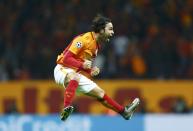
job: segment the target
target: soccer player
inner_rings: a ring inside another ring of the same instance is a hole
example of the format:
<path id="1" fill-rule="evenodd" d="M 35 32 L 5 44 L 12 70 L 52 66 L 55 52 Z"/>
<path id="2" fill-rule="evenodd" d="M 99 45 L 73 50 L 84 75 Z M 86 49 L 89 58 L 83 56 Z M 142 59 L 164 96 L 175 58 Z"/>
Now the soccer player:
<path id="1" fill-rule="evenodd" d="M 57 64 L 54 70 L 54 76 L 56 83 L 65 86 L 64 97 L 64 108 L 60 115 L 61 120 L 66 120 L 71 113 L 73 112 L 74 108 L 71 104 L 75 95 L 75 92 L 78 91 L 84 94 L 95 98 L 101 103 L 108 108 L 113 110 L 118 113 L 127 120 L 131 118 L 134 112 L 140 101 L 139 98 L 135 98 L 133 102 L 127 106 L 120 105 L 106 94 L 104 90 L 100 88 L 97 84 L 87 77 L 84 73 L 88 74 L 92 77 L 98 75 L 100 71 L 98 67 L 92 65 L 95 57 L 96 57 L 101 45 L 107 42 L 109 42 L 110 38 L 114 35 L 113 25 L 110 19 L 100 15 L 98 15 L 93 19 L 92 26 L 92 31 L 79 35 L 73 39 L 66 49 L 57 57 Z"/>

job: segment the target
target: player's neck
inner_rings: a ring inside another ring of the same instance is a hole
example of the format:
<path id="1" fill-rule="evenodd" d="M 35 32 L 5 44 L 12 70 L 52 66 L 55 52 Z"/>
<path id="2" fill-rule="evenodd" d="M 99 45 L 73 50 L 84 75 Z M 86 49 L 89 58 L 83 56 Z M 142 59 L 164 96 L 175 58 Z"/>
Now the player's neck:
<path id="1" fill-rule="evenodd" d="M 94 36 L 97 43 L 102 43 L 102 39 L 100 38 L 100 34 L 98 33 L 94 33 Z"/>

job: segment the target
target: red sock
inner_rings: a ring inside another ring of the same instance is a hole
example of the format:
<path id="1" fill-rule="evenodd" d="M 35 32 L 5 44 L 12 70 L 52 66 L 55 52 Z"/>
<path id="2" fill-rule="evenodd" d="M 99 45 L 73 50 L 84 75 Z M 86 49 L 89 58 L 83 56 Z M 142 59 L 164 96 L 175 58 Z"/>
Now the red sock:
<path id="1" fill-rule="evenodd" d="M 70 105 L 71 104 L 75 94 L 76 90 L 78 86 L 78 82 L 75 80 L 71 80 L 66 88 L 66 89 L 64 93 L 64 107 L 66 107 Z"/>
<path id="2" fill-rule="evenodd" d="M 113 107 L 118 110 L 119 114 L 120 113 L 124 111 L 124 107 L 120 105 L 115 101 L 111 98 L 105 94 L 103 97 L 103 98 L 107 103 Z"/>

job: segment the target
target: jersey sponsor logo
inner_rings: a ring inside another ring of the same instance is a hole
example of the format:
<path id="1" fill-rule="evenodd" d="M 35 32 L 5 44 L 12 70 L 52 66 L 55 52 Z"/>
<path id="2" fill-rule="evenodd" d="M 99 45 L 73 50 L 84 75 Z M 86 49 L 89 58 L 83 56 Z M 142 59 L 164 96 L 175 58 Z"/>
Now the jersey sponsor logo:
<path id="1" fill-rule="evenodd" d="M 81 48 L 82 47 L 82 43 L 81 42 L 77 42 L 76 45 L 77 48 Z"/>

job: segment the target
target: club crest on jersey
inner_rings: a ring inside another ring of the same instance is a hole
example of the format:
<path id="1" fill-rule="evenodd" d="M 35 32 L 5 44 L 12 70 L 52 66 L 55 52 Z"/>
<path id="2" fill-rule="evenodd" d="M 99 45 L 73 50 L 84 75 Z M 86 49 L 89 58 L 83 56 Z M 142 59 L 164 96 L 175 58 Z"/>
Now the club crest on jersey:
<path id="1" fill-rule="evenodd" d="M 82 47 L 82 43 L 78 42 L 77 41 L 76 46 L 77 48 L 81 48 Z"/>

